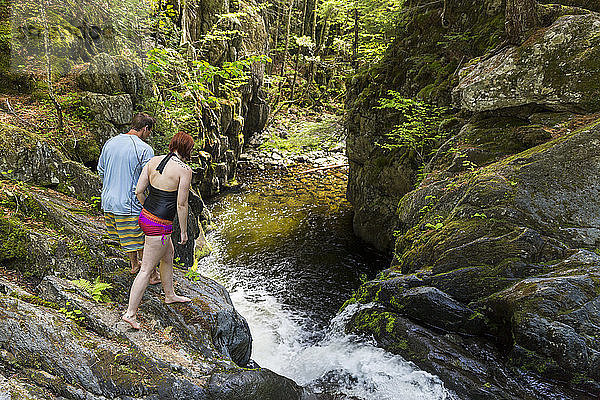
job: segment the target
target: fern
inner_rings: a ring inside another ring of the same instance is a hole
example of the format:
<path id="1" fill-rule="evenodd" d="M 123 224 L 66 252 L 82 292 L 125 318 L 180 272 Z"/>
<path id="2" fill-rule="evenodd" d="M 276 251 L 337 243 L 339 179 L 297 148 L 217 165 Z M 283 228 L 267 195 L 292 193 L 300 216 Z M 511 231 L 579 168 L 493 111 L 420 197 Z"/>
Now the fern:
<path id="1" fill-rule="evenodd" d="M 81 289 L 87 293 L 97 302 L 110 302 L 111 300 L 107 293 L 103 293 L 107 290 L 113 287 L 111 284 L 102 282 L 100 281 L 100 277 L 96 277 L 93 283 L 85 279 L 72 280 L 71 283 L 77 287 Z"/>

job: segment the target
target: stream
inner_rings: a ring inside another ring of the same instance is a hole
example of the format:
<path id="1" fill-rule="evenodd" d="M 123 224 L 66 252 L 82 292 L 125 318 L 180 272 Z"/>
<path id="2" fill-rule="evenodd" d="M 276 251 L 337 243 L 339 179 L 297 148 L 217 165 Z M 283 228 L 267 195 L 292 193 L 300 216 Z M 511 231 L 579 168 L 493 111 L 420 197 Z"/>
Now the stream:
<path id="1" fill-rule="evenodd" d="M 338 314 L 339 309 L 365 278 L 371 277 L 389 263 L 388 259 L 368 246 L 353 235 L 351 206 L 345 199 L 346 171 L 340 169 L 301 175 L 297 169 L 285 172 L 267 171 L 238 177 L 243 184 L 240 190 L 220 196 L 208 205 L 213 216 L 213 229 L 206 235 L 213 252 L 199 261 L 199 272 L 216 280 L 227 287 L 237 311 L 248 320 L 253 338 L 252 358 L 261 366 L 292 379 L 329 399 L 401 400 L 448 399 L 452 398 L 439 379 L 397 356 L 375 347 L 372 339 L 345 334 L 344 325 L 355 304 Z"/>

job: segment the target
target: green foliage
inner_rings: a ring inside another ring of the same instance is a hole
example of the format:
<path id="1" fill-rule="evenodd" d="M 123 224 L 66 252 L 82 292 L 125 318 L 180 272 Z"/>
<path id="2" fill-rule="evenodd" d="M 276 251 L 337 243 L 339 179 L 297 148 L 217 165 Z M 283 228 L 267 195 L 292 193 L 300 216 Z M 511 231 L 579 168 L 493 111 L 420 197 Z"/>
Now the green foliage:
<path id="1" fill-rule="evenodd" d="M 447 112 L 447 108 L 433 105 L 412 99 L 405 98 L 399 93 L 391 90 L 387 92 L 391 98 L 385 98 L 379 99 L 379 104 L 378 109 L 391 109 L 399 112 L 401 121 L 390 133 L 385 134 L 385 140 L 376 144 L 380 147 L 391 150 L 399 148 L 409 148 L 415 155 L 420 165 L 426 164 L 434 149 L 440 145 L 442 140 L 448 136 L 447 132 L 440 130 L 440 126 Z"/>
<path id="2" fill-rule="evenodd" d="M 404 8 L 405 0 L 357 0 L 350 2 L 339 0 L 326 0 L 319 4 L 318 15 L 336 28 L 338 33 L 332 41 L 332 50 L 337 50 L 339 55 L 349 55 L 354 41 L 355 19 L 354 9 L 358 9 L 359 37 L 358 47 L 359 52 L 358 56 L 360 61 L 367 64 L 373 62 L 380 57 L 390 41 L 394 38 L 395 30 L 401 16 L 401 12 Z"/>
<path id="3" fill-rule="evenodd" d="M 299 153 L 316 150 L 325 150 L 330 151 L 340 143 L 342 132 L 339 119 L 335 116 L 325 114 L 325 116 L 322 121 L 314 122 L 307 122 L 291 126 L 286 137 L 282 137 L 275 131 L 268 140 L 259 146 L 264 149 L 278 149 L 287 151 L 291 153 Z"/>
<path id="4" fill-rule="evenodd" d="M 70 302 L 67 302 L 65 307 L 60 308 L 58 311 L 63 314 L 68 318 L 74 321 L 74 322 L 79 323 L 83 322 L 84 318 L 82 311 L 78 309 L 73 309 Z"/>
<path id="5" fill-rule="evenodd" d="M 217 138 L 207 136 L 207 132 L 202 123 L 204 107 L 218 107 L 219 98 L 229 98 L 240 97 L 239 88 L 248 82 L 250 66 L 255 63 L 264 63 L 272 61 L 265 55 L 251 56 L 232 62 L 223 62 L 221 66 L 214 66 L 204 60 L 189 59 L 184 49 L 159 47 L 151 50 L 148 54 L 148 61 L 147 70 L 157 84 L 161 93 L 160 98 L 152 99 L 153 107 L 158 110 L 155 114 L 164 116 L 165 126 L 158 126 L 167 134 L 182 130 L 192 135 L 196 139 L 199 149 L 203 147 L 207 139 L 210 143 Z"/>
<path id="6" fill-rule="evenodd" d="M 198 271 L 198 258 L 194 258 L 194 264 L 190 267 L 184 276 L 190 280 L 196 282 L 200 280 L 201 276 L 199 272 Z"/>
<path id="7" fill-rule="evenodd" d="M 107 293 L 103 293 L 107 290 L 113 287 L 110 283 L 104 283 L 100 281 L 100 277 L 96 277 L 93 283 L 87 280 L 83 279 L 74 280 L 70 281 L 72 284 L 88 293 L 96 302 L 111 302 L 111 300 Z"/>
<path id="8" fill-rule="evenodd" d="M 185 277 L 192 281 L 196 282 L 197 281 L 200 279 L 200 275 L 197 271 L 197 270 L 193 268 L 189 268 L 185 275 Z"/>

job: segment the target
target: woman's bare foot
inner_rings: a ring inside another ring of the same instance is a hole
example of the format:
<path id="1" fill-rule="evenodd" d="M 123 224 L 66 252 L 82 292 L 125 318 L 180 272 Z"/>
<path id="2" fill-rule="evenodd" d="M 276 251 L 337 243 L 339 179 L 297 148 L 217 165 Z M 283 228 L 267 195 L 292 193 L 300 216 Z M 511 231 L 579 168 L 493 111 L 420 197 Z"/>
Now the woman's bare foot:
<path id="1" fill-rule="evenodd" d="M 136 316 L 128 317 L 125 313 L 122 317 L 122 320 L 126 322 L 131 325 L 132 328 L 136 330 L 139 330 L 141 327 L 140 323 L 137 321 Z"/>
<path id="2" fill-rule="evenodd" d="M 168 304 L 180 302 L 189 302 L 192 300 L 189 298 L 184 296 L 172 295 L 174 296 L 165 297 L 165 303 Z"/>

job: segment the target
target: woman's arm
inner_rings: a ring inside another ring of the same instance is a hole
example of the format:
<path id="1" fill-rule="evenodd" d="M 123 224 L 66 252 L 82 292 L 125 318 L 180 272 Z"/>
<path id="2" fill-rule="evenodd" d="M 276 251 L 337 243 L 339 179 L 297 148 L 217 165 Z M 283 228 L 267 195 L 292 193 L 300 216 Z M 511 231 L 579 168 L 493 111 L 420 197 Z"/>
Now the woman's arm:
<path id="1" fill-rule="evenodd" d="M 192 174 L 192 170 L 186 167 L 183 171 L 180 177 L 178 189 L 177 208 L 177 212 L 180 228 L 180 239 L 179 244 L 184 245 L 188 240 L 187 230 L 188 208 L 188 200 Z"/>
<path id="2" fill-rule="evenodd" d="M 146 197 L 145 192 L 149 184 L 148 162 L 141 171 L 140 177 L 137 183 L 135 194 L 142 205 L 144 204 Z"/>

